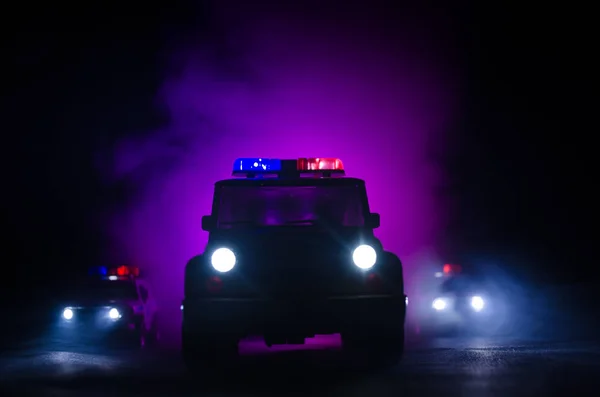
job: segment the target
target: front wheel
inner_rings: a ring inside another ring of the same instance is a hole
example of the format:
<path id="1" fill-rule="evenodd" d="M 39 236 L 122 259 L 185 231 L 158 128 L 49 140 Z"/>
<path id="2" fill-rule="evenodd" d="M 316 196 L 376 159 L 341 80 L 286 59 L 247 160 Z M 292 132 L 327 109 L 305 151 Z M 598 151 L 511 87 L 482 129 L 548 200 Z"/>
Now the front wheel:
<path id="1" fill-rule="evenodd" d="M 404 351 L 405 336 L 404 329 L 399 329 L 375 330 L 358 332 L 342 332 L 342 343 L 343 351 L 354 355 L 355 354 L 366 360 L 367 364 L 372 364 L 378 366 L 391 366 L 397 364 L 402 358 Z"/>

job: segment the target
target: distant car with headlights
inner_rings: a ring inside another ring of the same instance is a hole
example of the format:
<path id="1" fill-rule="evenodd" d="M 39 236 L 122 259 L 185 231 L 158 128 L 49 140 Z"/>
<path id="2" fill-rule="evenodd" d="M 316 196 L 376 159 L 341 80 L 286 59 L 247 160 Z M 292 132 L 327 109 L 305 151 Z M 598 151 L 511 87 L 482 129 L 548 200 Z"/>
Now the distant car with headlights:
<path id="1" fill-rule="evenodd" d="M 433 289 L 434 292 L 421 302 L 420 313 L 420 330 L 430 333 L 442 333 L 455 332 L 478 333 L 485 332 L 500 312 L 498 298 L 483 277 L 473 273 L 464 273 L 460 265 L 445 264 L 441 272 L 437 272 L 435 276 L 439 281 L 438 286 Z"/>
<path id="2" fill-rule="evenodd" d="M 404 339 L 405 300 L 402 264 L 397 256 L 385 250 L 372 231 L 380 224 L 379 215 L 370 211 L 364 180 L 346 177 L 342 163 L 338 158 L 305 158 L 290 160 L 245 158 L 234 161 L 233 178 L 216 182 L 211 215 L 202 218 L 202 228 L 210 234 L 204 253 L 193 258 L 186 264 L 183 306 L 182 346 L 184 361 L 190 369 L 214 364 L 217 359 L 236 356 L 238 340 L 251 335 L 262 335 L 268 347 L 277 344 L 300 344 L 316 334 L 341 333 L 344 350 L 368 352 L 369 356 L 388 361 L 398 360 L 403 353 Z"/>
<path id="3" fill-rule="evenodd" d="M 90 269 L 90 275 L 74 283 L 72 288 L 66 291 L 59 315 L 59 325 L 64 337 L 78 338 L 83 337 L 107 337 L 111 340 L 130 342 L 134 346 L 146 346 L 156 342 L 158 338 L 157 313 L 157 305 L 150 291 L 149 285 L 143 280 L 139 278 L 139 268 L 129 266 L 120 266 L 115 268 L 99 267 Z"/>

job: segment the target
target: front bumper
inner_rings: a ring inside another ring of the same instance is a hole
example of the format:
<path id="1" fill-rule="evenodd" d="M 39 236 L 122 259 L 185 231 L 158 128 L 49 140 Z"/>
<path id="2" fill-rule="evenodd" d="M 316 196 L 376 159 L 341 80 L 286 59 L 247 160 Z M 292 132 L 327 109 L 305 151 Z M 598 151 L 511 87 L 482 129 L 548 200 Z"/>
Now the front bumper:
<path id="1" fill-rule="evenodd" d="M 75 333 L 81 333 L 83 334 L 91 332 L 100 333 L 121 333 L 134 332 L 139 330 L 139 324 L 133 321 L 117 321 L 110 323 L 109 322 L 103 323 L 81 323 L 62 320 L 58 324 L 58 328 L 66 332 Z"/>
<path id="2" fill-rule="evenodd" d="M 99 309 L 73 309 L 74 314 L 72 318 L 68 319 L 64 318 L 61 312 L 57 314 L 57 328 L 61 335 L 70 337 L 79 336 L 91 337 L 92 336 L 100 336 L 118 334 L 126 335 L 136 333 L 141 329 L 142 317 L 128 313 L 123 313 L 119 318 L 113 319 L 107 315 L 107 308 Z"/>
<path id="3" fill-rule="evenodd" d="M 357 331 L 363 328 L 380 328 L 403 327 L 406 313 L 405 296 L 381 295 L 361 295 L 333 297 L 317 300 L 280 301 L 257 299 L 238 299 L 216 298 L 185 300 L 183 304 L 183 331 L 192 333 L 229 334 L 239 337 L 269 333 L 287 333 L 311 335 L 343 332 L 347 330 Z"/>
<path id="4" fill-rule="evenodd" d="M 435 310 L 429 306 L 424 308 L 410 320 L 415 321 L 417 328 L 425 332 L 442 332 L 478 330 L 487 328 L 496 318 L 495 312 L 487 308 L 478 312 L 467 307 L 462 310 L 457 310 L 453 307 L 449 307 L 443 310 Z"/>

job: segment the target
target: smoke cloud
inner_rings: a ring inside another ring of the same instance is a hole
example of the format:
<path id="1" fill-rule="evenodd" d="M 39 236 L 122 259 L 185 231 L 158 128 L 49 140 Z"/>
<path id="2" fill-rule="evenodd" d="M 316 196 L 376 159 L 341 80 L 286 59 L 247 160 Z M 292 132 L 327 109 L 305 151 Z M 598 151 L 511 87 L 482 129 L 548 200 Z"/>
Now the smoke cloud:
<path id="1" fill-rule="evenodd" d="M 246 10 L 231 3 L 214 11 L 219 18 L 210 40 L 183 40 L 167 52 L 170 62 L 167 75 L 157 98 L 162 111 L 167 110 L 170 121 L 165 128 L 120 141 L 114 148 L 113 180 L 134 187 L 136 192 L 128 204 L 115 213 L 108 228 L 113 239 L 112 260 L 139 264 L 158 287 L 159 296 L 175 308 L 182 297 L 183 271 L 186 260 L 203 250 L 208 236 L 200 228 L 202 215 L 210 213 L 214 181 L 229 177 L 235 157 L 340 157 L 344 162 L 348 174 L 366 180 L 372 211 L 381 213 L 383 226 L 376 232 L 386 248 L 408 259 L 407 271 L 424 255 L 429 258 L 446 220 L 446 208 L 435 193 L 446 177 L 430 154 L 441 150 L 448 140 L 447 132 L 458 103 L 445 40 L 448 36 L 441 17 L 419 17 L 397 15 L 386 19 L 349 6 L 338 12 L 335 25 L 326 11 L 313 15 L 296 10 L 270 8 Z M 392 42 L 390 34 L 401 38 Z"/>

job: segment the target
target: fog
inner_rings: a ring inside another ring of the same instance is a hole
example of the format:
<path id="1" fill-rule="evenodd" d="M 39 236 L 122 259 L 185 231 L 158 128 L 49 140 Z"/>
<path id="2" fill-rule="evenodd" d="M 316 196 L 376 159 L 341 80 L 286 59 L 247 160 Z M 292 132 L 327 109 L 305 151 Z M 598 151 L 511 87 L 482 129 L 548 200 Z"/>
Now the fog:
<path id="1" fill-rule="evenodd" d="M 183 268 L 188 259 L 203 250 L 208 235 L 200 229 L 202 215 L 209 214 L 214 181 L 230 177 L 233 160 L 237 157 L 340 157 L 343 161 L 348 175 L 366 180 L 371 210 L 381 214 L 381 227 L 376 233 L 386 248 L 403 258 L 406 273 L 426 262 L 430 265 L 438 260 L 436 247 L 452 214 L 450 204 L 440 193 L 446 178 L 441 158 L 451 147 L 453 123 L 460 111 L 460 82 L 447 21 L 441 16 L 413 10 L 394 15 L 348 7 L 334 16 L 325 12 L 313 15 L 288 7 L 245 8 L 234 2 L 222 2 L 212 12 L 220 18 L 201 35 L 166 33 L 164 81 L 156 97 L 157 112 L 167 112 L 169 123 L 153 131 L 136 131 L 115 144 L 109 180 L 128 185 L 134 193 L 112 216 L 106 226 L 112 239 L 111 260 L 138 264 L 151 280 L 161 301 L 175 314 L 183 294 Z M 390 35 L 402 38 L 392 42 Z"/>

